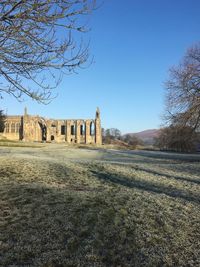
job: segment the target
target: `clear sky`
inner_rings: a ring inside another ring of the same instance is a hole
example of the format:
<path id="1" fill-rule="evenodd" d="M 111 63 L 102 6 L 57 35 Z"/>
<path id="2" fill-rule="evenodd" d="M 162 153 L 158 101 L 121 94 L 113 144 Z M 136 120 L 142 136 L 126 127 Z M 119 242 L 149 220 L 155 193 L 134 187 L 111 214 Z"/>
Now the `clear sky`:
<path id="1" fill-rule="evenodd" d="M 26 105 L 30 114 L 39 114 L 43 116 L 54 118 L 89 118 L 94 117 L 97 105 L 101 109 L 102 125 L 105 129 L 113 127 L 120 129 L 123 133 L 139 131 L 152 128 L 159 128 L 161 121 L 161 116 L 164 110 L 164 88 L 163 83 L 166 79 L 169 67 L 178 63 L 184 54 L 187 48 L 200 40 L 200 0 L 105 0 L 104 4 L 92 14 L 89 20 L 91 31 L 86 34 L 85 38 L 90 40 L 90 48 L 91 56 L 94 56 L 94 62 L 89 68 L 80 70 L 78 74 L 64 77 L 57 91 L 60 95 L 48 105 L 37 104 L 31 100 L 19 103 L 11 97 L 6 97 L 0 101 L 0 108 L 6 110 L 8 115 L 21 114 Z"/>

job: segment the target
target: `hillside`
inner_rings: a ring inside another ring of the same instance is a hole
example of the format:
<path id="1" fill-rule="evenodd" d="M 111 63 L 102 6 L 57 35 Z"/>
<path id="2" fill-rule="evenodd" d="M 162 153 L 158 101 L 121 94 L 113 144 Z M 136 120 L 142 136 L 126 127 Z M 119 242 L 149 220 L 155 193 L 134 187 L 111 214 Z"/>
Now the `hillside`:
<path id="1" fill-rule="evenodd" d="M 147 129 L 149 130 L 140 131 L 142 132 L 132 133 L 128 133 L 132 136 L 135 136 L 140 139 L 146 144 L 149 144 L 150 145 L 154 143 L 154 138 L 158 136 L 160 131 L 159 129 Z"/>

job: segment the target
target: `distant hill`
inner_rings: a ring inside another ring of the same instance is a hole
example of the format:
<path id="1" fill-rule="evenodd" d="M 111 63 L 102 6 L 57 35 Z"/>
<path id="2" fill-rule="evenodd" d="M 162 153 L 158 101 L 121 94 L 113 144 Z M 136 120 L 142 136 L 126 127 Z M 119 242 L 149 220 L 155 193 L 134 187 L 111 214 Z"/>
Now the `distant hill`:
<path id="1" fill-rule="evenodd" d="M 157 137 L 158 137 L 160 130 L 158 129 L 147 129 L 149 130 L 140 131 L 142 132 L 132 133 L 128 133 L 129 135 L 134 136 L 135 136 L 140 139 L 145 143 L 143 144 L 152 145 L 154 142 L 154 138 Z"/>

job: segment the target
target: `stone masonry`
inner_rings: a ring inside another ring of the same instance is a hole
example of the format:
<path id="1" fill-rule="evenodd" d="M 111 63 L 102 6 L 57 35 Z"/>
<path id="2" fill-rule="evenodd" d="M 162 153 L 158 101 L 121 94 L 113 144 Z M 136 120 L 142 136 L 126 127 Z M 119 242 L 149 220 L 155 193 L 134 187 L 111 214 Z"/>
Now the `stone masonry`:
<path id="1" fill-rule="evenodd" d="M 83 144 L 93 144 L 102 145 L 101 125 L 100 114 L 99 108 L 97 108 L 96 113 L 95 119 L 63 119 L 65 120 L 57 119 L 47 119 L 42 117 L 38 115 L 28 115 L 26 107 L 23 116 L 7 116 L 3 136 L 11 140 L 20 140 L 30 142 L 61 142 Z"/>

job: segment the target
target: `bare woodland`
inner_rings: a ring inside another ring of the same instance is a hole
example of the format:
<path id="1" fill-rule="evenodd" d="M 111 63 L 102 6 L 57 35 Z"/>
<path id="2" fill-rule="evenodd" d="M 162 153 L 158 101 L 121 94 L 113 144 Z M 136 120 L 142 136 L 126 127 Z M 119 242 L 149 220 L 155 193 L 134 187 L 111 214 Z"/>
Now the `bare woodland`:
<path id="1" fill-rule="evenodd" d="M 197 130 L 200 126 L 200 43 L 188 49 L 181 63 L 177 67 L 172 67 L 169 71 L 169 78 L 166 83 L 167 93 L 167 104 L 168 118 L 172 123 L 176 124 L 180 124 L 186 126 L 190 126 L 193 130 Z"/>
<path id="2" fill-rule="evenodd" d="M 200 140 L 199 136 L 200 124 L 200 43 L 198 43 L 187 50 L 187 51 L 180 64 L 177 66 L 170 68 L 169 73 L 169 77 L 165 84 L 167 92 L 166 93 L 166 111 L 165 120 L 170 126 L 161 130 L 160 135 L 156 142 L 159 147 L 163 149 L 167 149 L 187 152 L 195 150 L 195 146 Z"/>

